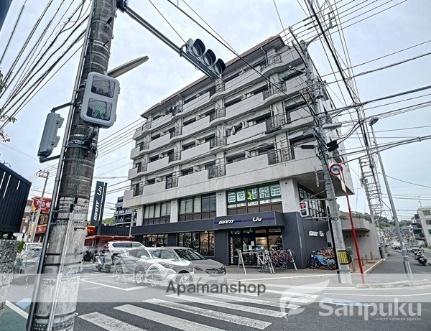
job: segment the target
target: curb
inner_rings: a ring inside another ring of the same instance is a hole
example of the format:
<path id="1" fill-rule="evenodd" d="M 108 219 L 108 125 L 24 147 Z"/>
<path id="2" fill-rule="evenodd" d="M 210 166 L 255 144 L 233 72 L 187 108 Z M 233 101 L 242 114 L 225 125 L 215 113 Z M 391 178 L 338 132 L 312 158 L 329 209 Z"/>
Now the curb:
<path id="1" fill-rule="evenodd" d="M 377 283 L 361 284 L 357 284 L 356 287 L 359 288 L 382 288 L 403 287 L 418 286 L 425 285 L 429 285 L 430 281 L 427 279 L 422 279 L 424 280 L 410 281 L 402 281 L 386 283 Z"/>

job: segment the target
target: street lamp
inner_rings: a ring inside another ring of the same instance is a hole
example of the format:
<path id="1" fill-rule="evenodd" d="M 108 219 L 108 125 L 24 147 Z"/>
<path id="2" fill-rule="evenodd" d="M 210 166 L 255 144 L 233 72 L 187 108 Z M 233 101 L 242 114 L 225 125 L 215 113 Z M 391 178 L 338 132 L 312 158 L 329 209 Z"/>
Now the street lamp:
<path id="1" fill-rule="evenodd" d="M 119 66 L 108 71 L 107 75 L 113 78 L 116 78 L 125 73 L 144 63 L 148 61 L 149 57 L 147 56 L 142 56 L 127 62 Z"/>
<path id="2" fill-rule="evenodd" d="M 406 274 L 409 279 L 411 278 L 412 272 L 408 257 L 407 250 L 403 242 L 403 238 L 401 233 L 400 228 L 397 212 L 395 206 L 390 188 L 387 178 L 383 163 L 382 157 L 378 151 L 378 146 L 373 126 L 378 122 L 379 118 L 377 117 L 372 117 L 369 122 L 369 125 L 371 129 L 372 137 L 376 149 L 375 153 L 377 154 L 379 162 L 386 189 L 390 203 L 393 217 L 395 224 L 396 231 L 398 239 L 400 243 L 401 251 L 402 252 L 404 269 Z"/>

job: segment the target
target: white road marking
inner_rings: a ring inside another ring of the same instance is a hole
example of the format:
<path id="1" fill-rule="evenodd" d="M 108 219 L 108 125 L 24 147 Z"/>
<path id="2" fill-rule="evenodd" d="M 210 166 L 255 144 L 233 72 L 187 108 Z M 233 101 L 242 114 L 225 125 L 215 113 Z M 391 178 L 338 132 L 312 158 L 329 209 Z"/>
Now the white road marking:
<path id="1" fill-rule="evenodd" d="M 198 323 L 188 320 L 168 315 L 164 313 L 160 313 L 155 311 L 128 304 L 120 306 L 114 308 L 114 309 L 128 313 L 149 320 L 175 328 L 186 331 L 200 331 L 204 330 L 209 331 L 222 331 L 222 329 L 212 327 Z"/>
<path id="2" fill-rule="evenodd" d="M 280 308 L 280 300 L 277 300 L 277 302 L 274 302 L 270 301 L 251 298 L 246 298 L 238 296 L 219 294 L 211 294 L 211 298 L 212 297 L 234 301 L 243 302 L 248 302 L 257 304 L 262 305 L 270 306 Z M 300 307 L 301 306 L 293 305 L 290 304 L 284 308 L 292 309 L 296 309 Z"/>
<path id="3" fill-rule="evenodd" d="M 200 308 L 179 303 L 175 302 L 162 300 L 158 299 L 150 299 L 143 301 L 145 302 L 173 309 L 202 316 L 220 320 L 232 323 L 262 330 L 273 323 L 263 321 L 240 316 L 225 313 L 207 309 Z"/>
<path id="4" fill-rule="evenodd" d="M 123 288 L 107 284 L 103 283 L 101 283 L 84 279 L 81 279 L 81 281 L 88 283 L 89 283 L 101 286 L 112 288 L 119 290 L 126 291 L 133 291 L 146 288 L 145 286 L 140 286 L 127 288 Z"/>
<path id="5" fill-rule="evenodd" d="M 135 326 L 121 321 L 101 313 L 95 312 L 79 316 L 82 319 L 97 326 L 109 331 L 146 331 L 143 329 Z"/>
<path id="6" fill-rule="evenodd" d="M 243 282 L 252 281 L 271 280 L 289 279 L 304 278 L 324 277 L 328 277 L 331 276 L 335 278 L 336 276 L 336 274 L 316 274 L 312 275 L 306 275 L 286 276 L 274 277 L 260 278 L 240 279 L 239 281 Z M 239 282 L 238 281 L 237 279 L 229 279 L 229 281 L 235 282 Z"/>
<path id="7" fill-rule="evenodd" d="M 14 304 L 8 301 L 5 302 L 5 303 L 7 307 L 8 307 L 18 314 L 22 317 L 26 319 L 28 318 L 28 313 L 20 308 Z"/>
<path id="8" fill-rule="evenodd" d="M 192 302 L 205 304 L 222 308 L 227 308 L 257 314 L 279 318 L 287 315 L 287 313 L 266 309 L 229 303 L 226 303 L 203 298 L 201 297 L 195 297 L 184 295 L 179 296 L 173 295 L 169 295 L 169 297 L 173 297 Z"/>

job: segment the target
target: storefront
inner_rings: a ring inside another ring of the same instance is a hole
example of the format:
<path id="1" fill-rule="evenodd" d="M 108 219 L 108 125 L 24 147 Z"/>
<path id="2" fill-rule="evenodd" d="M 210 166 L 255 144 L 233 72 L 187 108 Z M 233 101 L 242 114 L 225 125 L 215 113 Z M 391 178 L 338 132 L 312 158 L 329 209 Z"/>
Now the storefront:
<path id="1" fill-rule="evenodd" d="M 174 223 L 146 225 L 139 226 L 132 228 L 132 234 L 146 246 L 179 246 L 192 248 L 199 252 L 203 255 L 217 260 L 225 264 L 238 264 L 238 250 L 242 250 L 245 264 L 256 265 L 254 251 L 269 250 L 290 249 L 295 252 L 295 257 L 298 267 L 305 267 L 307 261 L 312 250 L 319 249 L 326 246 L 326 238 L 309 234 L 319 231 L 326 233 L 327 227 L 326 221 L 320 221 L 304 219 L 297 212 L 283 213 L 275 211 L 266 211 L 254 213 L 229 215 L 211 219 L 184 221 Z"/>

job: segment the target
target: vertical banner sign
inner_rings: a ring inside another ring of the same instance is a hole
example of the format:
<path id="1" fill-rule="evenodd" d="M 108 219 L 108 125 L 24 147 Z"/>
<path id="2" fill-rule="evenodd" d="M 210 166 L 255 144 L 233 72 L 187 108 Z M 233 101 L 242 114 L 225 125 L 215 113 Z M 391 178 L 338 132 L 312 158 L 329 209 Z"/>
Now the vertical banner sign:
<path id="1" fill-rule="evenodd" d="M 91 216 L 90 223 L 92 225 L 98 225 L 103 212 L 103 204 L 105 197 L 106 192 L 105 188 L 107 184 L 103 182 L 99 181 L 97 181 L 95 191 Z"/>

